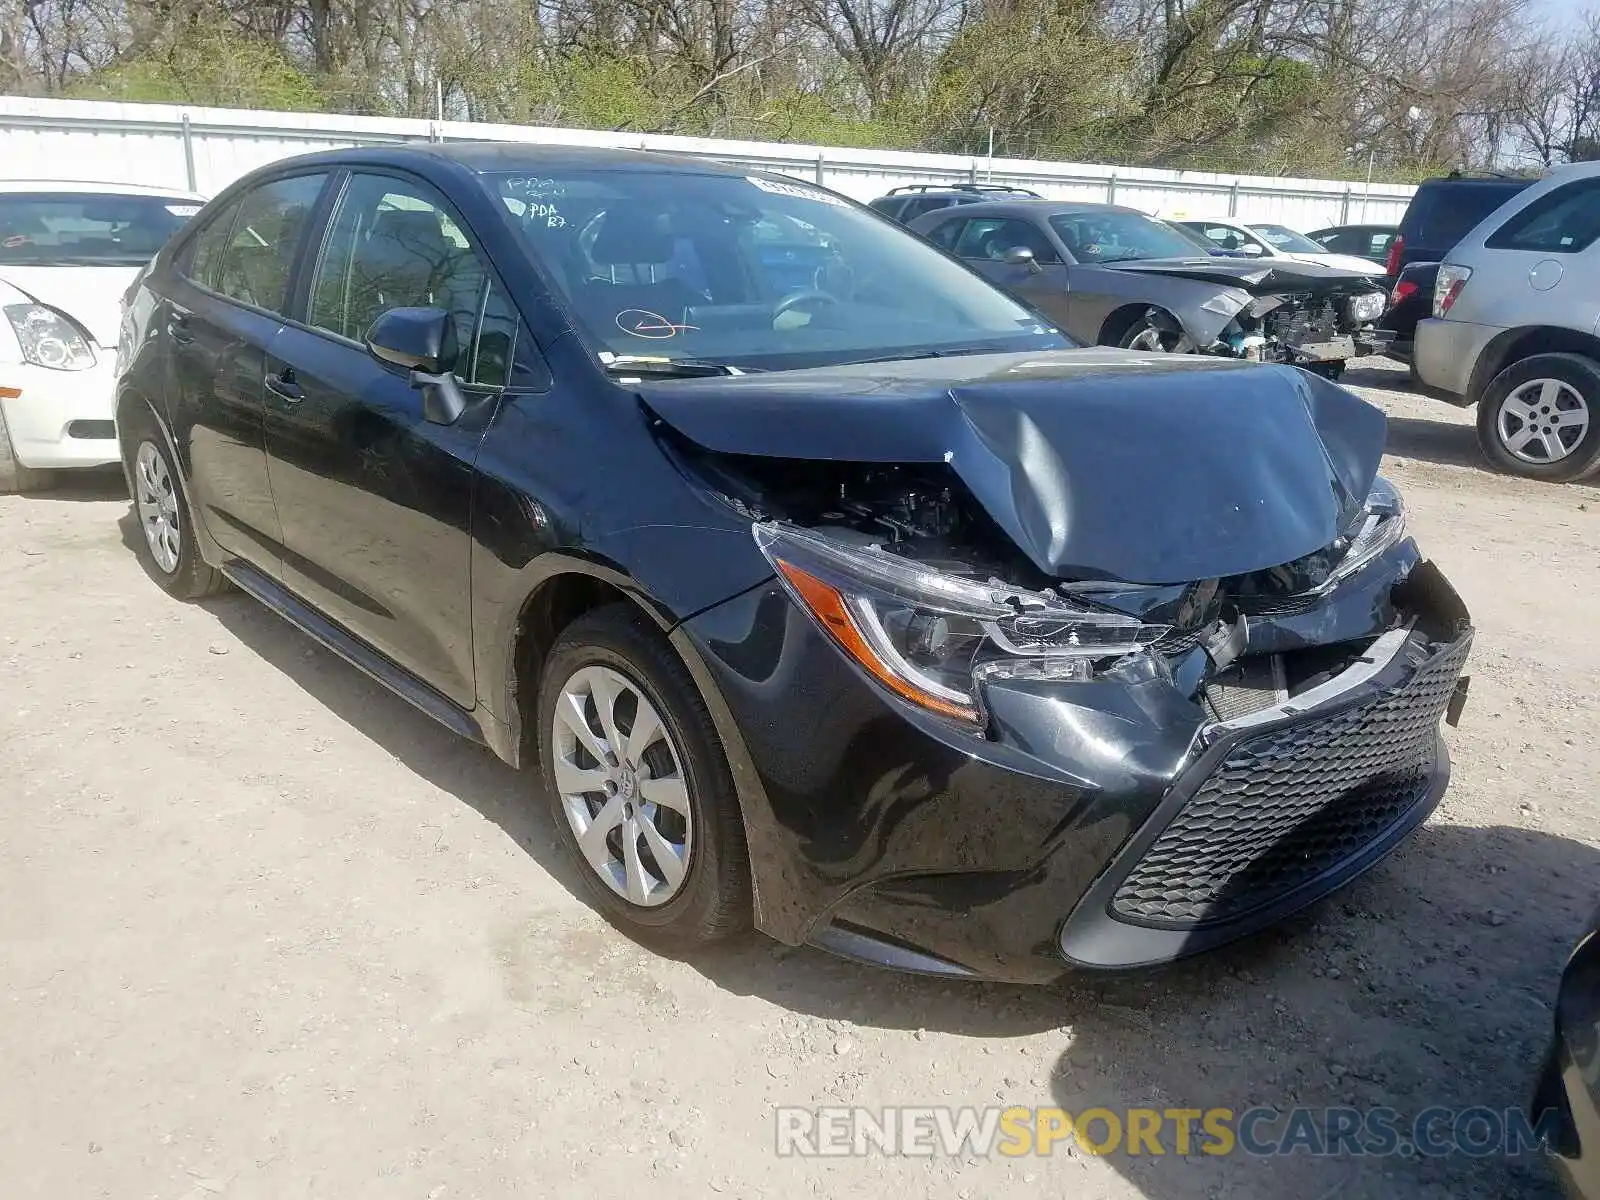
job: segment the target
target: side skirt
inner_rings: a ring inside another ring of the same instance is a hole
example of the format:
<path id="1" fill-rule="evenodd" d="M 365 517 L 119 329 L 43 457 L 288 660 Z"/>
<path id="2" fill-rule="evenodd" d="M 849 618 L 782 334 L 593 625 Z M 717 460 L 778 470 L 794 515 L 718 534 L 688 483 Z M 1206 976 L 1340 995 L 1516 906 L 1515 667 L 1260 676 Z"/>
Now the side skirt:
<path id="1" fill-rule="evenodd" d="M 231 559 L 220 568 L 235 585 L 355 667 L 455 733 L 478 744 L 485 744 L 484 736 L 471 714 L 325 617 L 288 590 L 244 560 Z"/>

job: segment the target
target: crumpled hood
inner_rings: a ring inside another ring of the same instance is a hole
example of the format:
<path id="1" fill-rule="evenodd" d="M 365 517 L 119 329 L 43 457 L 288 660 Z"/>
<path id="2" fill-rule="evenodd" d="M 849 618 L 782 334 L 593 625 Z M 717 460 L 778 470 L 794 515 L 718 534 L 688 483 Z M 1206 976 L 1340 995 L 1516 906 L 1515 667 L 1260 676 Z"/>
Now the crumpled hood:
<path id="1" fill-rule="evenodd" d="M 101 348 L 115 348 L 119 338 L 122 295 L 144 266 L 140 265 L 121 266 L 0 266 L 0 281 L 20 290 L 33 300 L 66 313 L 89 332 Z"/>
<path id="2" fill-rule="evenodd" d="M 1378 286 L 1370 283 L 1370 276 L 1380 269 L 1353 270 L 1315 262 L 1280 259 L 1230 258 L 1212 256 L 1189 259 L 1145 259 L 1097 264 L 1104 268 L 1125 272 L 1176 276 L 1243 288 L 1258 293 L 1314 290 L 1328 286 L 1366 282 L 1373 291 Z"/>
<path id="3" fill-rule="evenodd" d="M 729 454 L 871 463 L 948 463 L 988 514 L 1042 572 L 1062 578 L 1174 583 L 1242 574 L 1295 560 L 1329 545 L 1354 519 L 1378 469 L 1387 427 L 1383 413 L 1338 386 L 1294 368 L 1095 349 L 915 360 L 636 385 L 645 403 L 679 433 L 708 450 Z"/>

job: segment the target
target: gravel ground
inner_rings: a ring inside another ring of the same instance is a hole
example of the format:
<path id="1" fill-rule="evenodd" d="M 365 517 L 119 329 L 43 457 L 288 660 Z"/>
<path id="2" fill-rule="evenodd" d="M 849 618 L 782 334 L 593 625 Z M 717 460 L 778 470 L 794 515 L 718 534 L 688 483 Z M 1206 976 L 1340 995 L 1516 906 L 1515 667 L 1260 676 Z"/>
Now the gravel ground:
<path id="1" fill-rule="evenodd" d="M 129 549 L 128 505 L 115 481 L 34 497 L 0 497 L 0 730 L 7 815 L 0 856 L 0 1169 L 7 1197 L 459 1198 L 593 1195 L 917 1197 L 1501 1197 L 1552 1194 L 1537 1159 L 1148 1157 L 798 1159 L 775 1156 L 773 1106 L 784 1104 L 1224 1105 L 1513 1106 L 1523 1103 L 1549 1028 L 1549 1005 L 1562 958 L 1600 896 L 1595 597 L 1600 489 L 1527 484 L 1482 470 L 1467 414 L 1402 392 L 1392 366 L 1368 363 L 1346 377 L 1392 415 L 1390 473 L 1406 488 L 1418 537 L 1466 596 L 1479 626 L 1471 704 L 1453 743 L 1456 778 L 1438 814 L 1399 853 L 1337 898 L 1270 935 L 1158 974 L 1079 980 L 1043 990 L 948 984 L 890 975 L 757 939 L 683 963 L 644 953 L 583 906 L 527 779 L 452 737 L 241 595 L 191 607 L 166 600 L 143 575 Z"/>

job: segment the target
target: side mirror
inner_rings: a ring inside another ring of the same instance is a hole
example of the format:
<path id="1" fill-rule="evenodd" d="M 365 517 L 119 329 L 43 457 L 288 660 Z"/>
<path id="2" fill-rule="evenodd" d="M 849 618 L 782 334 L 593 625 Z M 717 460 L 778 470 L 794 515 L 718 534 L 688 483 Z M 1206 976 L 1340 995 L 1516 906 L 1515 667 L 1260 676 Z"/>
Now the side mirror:
<path id="1" fill-rule="evenodd" d="M 1034 253 L 1030 248 L 1023 246 L 1013 246 L 1003 252 L 1002 261 L 1008 265 L 1029 267 L 1030 271 L 1037 272 L 1042 269 L 1037 262 Z"/>
<path id="2" fill-rule="evenodd" d="M 445 425 L 453 424 L 465 409 L 466 401 L 452 372 L 459 357 L 454 322 L 449 313 L 438 308 L 395 308 L 382 313 L 368 331 L 366 341 L 369 353 L 379 361 L 398 366 L 410 372 L 410 384 L 422 392 L 424 417 L 430 422 Z"/>
<path id="3" fill-rule="evenodd" d="M 1260 244 L 1253 242 L 1246 242 L 1240 248 L 1241 252 L 1250 256 L 1260 256 L 1264 252 L 1263 248 Z"/>

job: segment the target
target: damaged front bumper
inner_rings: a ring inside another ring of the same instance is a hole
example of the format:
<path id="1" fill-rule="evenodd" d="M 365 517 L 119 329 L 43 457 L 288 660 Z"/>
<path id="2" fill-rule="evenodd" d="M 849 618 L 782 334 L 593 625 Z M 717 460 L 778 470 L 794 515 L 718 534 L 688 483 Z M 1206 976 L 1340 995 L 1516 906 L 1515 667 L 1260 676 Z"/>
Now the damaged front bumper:
<path id="1" fill-rule="evenodd" d="M 1093 680 L 1007 679 L 985 687 L 986 730 L 978 737 L 867 684 L 778 587 L 756 589 L 689 622 L 679 633 L 715 684 L 714 708 L 741 786 L 761 928 L 784 941 L 811 943 L 853 958 L 919 972 L 1022 982 L 1046 982 L 1072 967 L 1129 967 L 1164 962 L 1249 934 L 1328 894 L 1379 860 L 1434 809 L 1449 774 L 1438 725 L 1465 697 L 1460 675 L 1473 636 L 1459 598 L 1407 538 L 1335 594 L 1309 606 L 1251 620 L 1252 653 L 1289 657 L 1356 640 L 1366 648 L 1327 680 L 1286 699 L 1269 695 L 1223 719 L 1179 657 L 1170 671 L 1109 673 Z"/>

